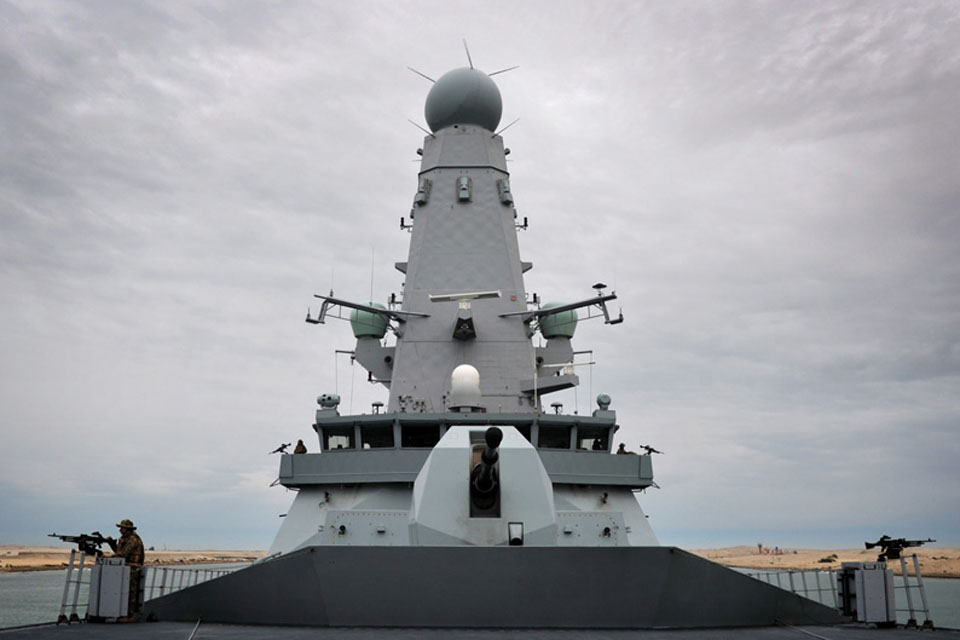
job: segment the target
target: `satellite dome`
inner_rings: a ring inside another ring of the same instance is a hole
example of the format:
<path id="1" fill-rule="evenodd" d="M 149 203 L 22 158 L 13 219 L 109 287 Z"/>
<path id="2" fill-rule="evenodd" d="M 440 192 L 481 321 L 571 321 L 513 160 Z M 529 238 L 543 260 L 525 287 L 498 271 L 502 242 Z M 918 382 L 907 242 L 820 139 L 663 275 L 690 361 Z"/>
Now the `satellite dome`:
<path id="1" fill-rule="evenodd" d="M 481 398 L 479 373 L 476 368 L 468 364 L 461 364 L 454 369 L 451 376 L 450 408 L 473 407 L 479 407 Z"/>
<path id="2" fill-rule="evenodd" d="M 483 72 L 472 68 L 458 68 L 443 75 L 434 84 L 427 96 L 425 107 L 425 118 L 430 128 L 434 132 L 456 124 L 468 124 L 480 126 L 492 132 L 496 130 L 502 116 L 502 102 L 499 90 L 493 80 Z"/>
<path id="3" fill-rule="evenodd" d="M 568 310 L 544 316 L 540 320 L 539 324 L 541 333 L 546 339 L 559 338 L 572 338 L 575 332 L 578 320 L 578 316 L 576 310 Z M 554 302 L 546 304 L 541 307 L 544 311 L 564 305 L 565 303 Z"/>
<path id="4" fill-rule="evenodd" d="M 381 339 L 386 334 L 388 321 L 386 317 L 380 314 L 364 310 L 354 309 L 350 315 L 350 322 L 355 338 L 370 337 Z M 368 306 L 378 309 L 387 310 L 384 306 L 378 303 L 370 301 Z"/>

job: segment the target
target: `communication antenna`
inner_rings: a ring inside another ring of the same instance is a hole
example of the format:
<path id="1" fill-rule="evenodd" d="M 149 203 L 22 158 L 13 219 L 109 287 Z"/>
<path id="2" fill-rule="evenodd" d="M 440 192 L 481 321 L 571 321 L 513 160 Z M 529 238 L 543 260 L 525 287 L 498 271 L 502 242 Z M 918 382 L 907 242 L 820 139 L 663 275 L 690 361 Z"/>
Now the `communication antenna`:
<path id="1" fill-rule="evenodd" d="M 518 122 L 520 118 L 516 118 L 516 119 L 492 135 L 496 136 L 499 135 L 506 130 Z"/>
<path id="2" fill-rule="evenodd" d="M 407 66 L 408 69 L 418 75 L 424 78 L 432 83 L 434 83 L 437 81 L 432 78 L 421 72 L 409 66 Z"/>
<path id="3" fill-rule="evenodd" d="M 464 37 L 463 42 L 469 65 L 471 69 L 475 69 L 474 68 L 467 43 L 466 39 Z"/>
<path id="4" fill-rule="evenodd" d="M 433 133 L 424 128 L 412 120 L 408 118 L 407 120 L 416 127 L 431 137 L 434 138 L 436 137 Z"/>
<path id="5" fill-rule="evenodd" d="M 375 252 L 375 248 L 371 245 L 371 265 L 370 288 L 370 297 L 369 299 L 372 303 L 373 299 L 374 287 Z"/>
<path id="6" fill-rule="evenodd" d="M 503 69 L 487 74 L 489 76 L 493 76 L 499 74 L 508 72 L 519 68 L 519 65 L 518 65 Z"/>

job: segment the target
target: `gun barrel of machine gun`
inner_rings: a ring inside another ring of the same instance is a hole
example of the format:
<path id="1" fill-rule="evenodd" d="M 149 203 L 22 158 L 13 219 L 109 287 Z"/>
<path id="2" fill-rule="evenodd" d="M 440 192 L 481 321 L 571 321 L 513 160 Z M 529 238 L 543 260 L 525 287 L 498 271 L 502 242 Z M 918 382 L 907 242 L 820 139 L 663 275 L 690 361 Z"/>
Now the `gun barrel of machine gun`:
<path id="1" fill-rule="evenodd" d="M 865 548 L 869 550 L 879 546 L 881 551 L 878 557 L 878 561 L 893 560 L 899 559 L 903 550 L 909 547 L 918 547 L 928 542 L 935 542 L 936 540 L 929 538 L 925 540 L 908 540 L 904 538 L 893 538 L 885 535 L 875 542 L 865 542 Z"/>
<path id="2" fill-rule="evenodd" d="M 101 556 L 102 552 L 100 548 L 103 544 L 109 544 L 108 540 L 98 532 L 94 532 L 89 534 L 82 533 L 77 535 L 52 533 L 47 537 L 55 537 L 65 542 L 76 544 L 79 550 L 89 555 Z"/>
<path id="3" fill-rule="evenodd" d="M 936 542 L 936 539 L 914 540 L 908 540 L 904 538 L 882 538 L 875 542 L 865 542 L 865 548 L 869 550 L 879 546 L 880 548 L 891 547 L 899 547 L 903 548 L 910 547 L 917 547 L 929 542 Z"/>

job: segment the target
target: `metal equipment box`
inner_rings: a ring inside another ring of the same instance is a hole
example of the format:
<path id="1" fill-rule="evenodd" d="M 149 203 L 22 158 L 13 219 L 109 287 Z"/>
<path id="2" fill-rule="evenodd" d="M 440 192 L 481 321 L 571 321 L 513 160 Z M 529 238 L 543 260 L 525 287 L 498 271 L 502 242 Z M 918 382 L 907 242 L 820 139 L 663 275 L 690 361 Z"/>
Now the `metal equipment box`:
<path id="1" fill-rule="evenodd" d="M 96 562 L 91 571 L 89 594 L 88 617 L 112 619 L 128 616 L 130 569 L 123 558 L 106 558 L 100 557 Z"/>
<path id="2" fill-rule="evenodd" d="M 886 568 L 886 562 L 856 562 L 843 564 L 837 576 L 841 613 L 852 617 L 859 622 L 883 624 L 895 624 L 896 614 L 894 588 L 892 571 Z"/>

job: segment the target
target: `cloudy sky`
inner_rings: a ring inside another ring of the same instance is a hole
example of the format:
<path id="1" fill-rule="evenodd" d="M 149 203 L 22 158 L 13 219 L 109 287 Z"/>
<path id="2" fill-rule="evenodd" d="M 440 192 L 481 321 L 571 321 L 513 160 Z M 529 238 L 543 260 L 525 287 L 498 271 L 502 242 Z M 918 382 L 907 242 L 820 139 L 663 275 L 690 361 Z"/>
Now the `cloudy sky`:
<path id="1" fill-rule="evenodd" d="M 121 517 L 135 520 L 148 546 L 267 548 L 293 494 L 271 484 L 279 461 L 266 452 L 301 437 L 316 449 L 311 423 L 317 394 L 337 389 L 355 413 L 386 396 L 333 351 L 354 346 L 347 324 L 307 325 L 302 319 L 316 292 L 383 300 L 402 283 L 392 263 L 406 259 L 408 236 L 397 229 L 416 188 L 416 151 L 428 82 L 406 70 L 407 64 L 433 77 L 465 64 L 462 37 L 482 71 L 521 66 L 497 78 L 504 101 L 505 136 L 518 211 L 531 222 L 520 238 L 523 259 L 535 262 L 525 282 L 545 300 L 584 298 L 598 279 L 617 289 L 626 321 L 618 326 L 582 323 L 574 347 L 593 350 L 598 363 L 562 401 L 585 413 L 598 392 L 610 393 L 629 449 L 646 442 L 666 452 L 654 460 L 659 489 L 640 497 L 662 542 L 690 547 L 750 544 L 853 547 L 886 533 L 960 546 L 960 16 L 953 2 L 486 2 L 215 2 L 0 2 L 0 543 L 41 543 L 49 531 L 109 530 Z"/>

